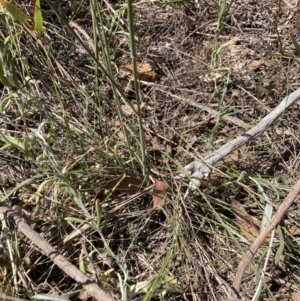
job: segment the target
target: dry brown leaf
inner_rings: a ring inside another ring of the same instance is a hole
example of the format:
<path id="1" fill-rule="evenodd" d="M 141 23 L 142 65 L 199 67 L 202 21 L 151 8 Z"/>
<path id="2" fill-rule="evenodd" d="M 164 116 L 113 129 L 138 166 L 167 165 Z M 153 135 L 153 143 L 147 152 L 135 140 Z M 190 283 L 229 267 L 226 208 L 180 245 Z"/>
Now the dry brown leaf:
<path id="1" fill-rule="evenodd" d="M 112 120 L 111 122 L 112 126 L 119 127 L 121 126 L 121 121 L 119 120 Z"/>
<path id="2" fill-rule="evenodd" d="M 279 301 L 300 301 L 300 292 L 295 292 L 288 298 L 279 299 Z"/>
<path id="3" fill-rule="evenodd" d="M 287 226 L 287 229 L 290 234 L 294 236 L 296 236 L 300 235 L 300 229 L 298 227 L 294 226 Z M 300 301 L 300 299 L 298 300 Z"/>
<path id="4" fill-rule="evenodd" d="M 296 292 L 294 293 L 293 293 L 290 299 L 292 300 L 290 301 L 300 301 L 300 292 Z"/>
<path id="5" fill-rule="evenodd" d="M 266 60 L 262 59 L 258 60 L 251 60 L 247 65 L 248 72 L 249 71 L 256 71 L 263 67 L 266 67 L 270 65 L 270 62 Z"/>
<path id="6" fill-rule="evenodd" d="M 231 93 L 231 97 L 234 98 L 238 98 L 239 99 L 241 95 L 241 91 L 237 89 L 232 89 Z"/>
<path id="7" fill-rule="evenodd" d="M 168 184 L 164 182 L 159 180 L 155 180 L 155 184 L 154 184 L 152 200 L 153 200 L 153 208 L 160 208 L 164 205 L 164 201 L 167 193 L 168 188 L 169 188 Z"/>
<path id="8" fill-rule="evenodd" d="M 232 198 L 231 197 L 231 202 L 233 210 L 236 216 L 236 220 L 240 228 L 240 229 L 244 236 L 246 236 L 249 240 L 253 242 L 256 237 L 258 236 L 261 223 L 261 221 L 252 216 L 248 214 L 244 208 L 240 203 L 240 202 Z M 296 236 L 300 235 L 300 230 L 298 227 L 294 226 L 287 226 L 287 230 L 291 235 Z"/>
<path id="9" fill-rule="evenodd" d="M 113 179 L 109 181 L 105 184 L 103 188 L 109 190 L 114 189 L 114 187 L 116 191 L 128 191 L 130 190 L 137 191 L 141 188 L 142 184 L 142 181 L 139 179 L 137 177 L 128 175 L 123 178 L 123 176 L 117 176 Z"/>
<path id="10" fill-rule="evenodd" d="M 139 77 L 140 80 L 149 82 L 153 82 L 157 79 L 157 75 L 150 65 L 147 61 L 143 61 L 143 62 L 137 64 L 137 70 Z M 119 73 L 121 76 L 132 75 L 133 73 L 133 64 L 126 64 L 128 65 L 123 65 L 119 66 Z"/>
<path id="11" fill-rule="evenodd" d="M 233 164 L 239 161 L 241 156 L 239 150 L 234 150 L 234 151 L 229 154 L 229 155 L 224 158 L 224 162 L 228 164 Z"/>
<path id="12" fill-rule="evenodd" d="M 115 177 L 107 182 L 105 185 L 98 190 L 94 198 L 95 200 L 100 197 L 107 194 L 107 193 L 113 189 L 115 193 L 122 193 L 132 191 L 136 192 L 145 187 L 146 187 L 146 183 L 141 181 L 141 180 L 134 176 L 130 176 L 130 175 L 124 177 L 124 179 L 122 175 L 115 175 Z"/>
<path id="13" fill-rule="evenodd" d="M 125 104 L 123 105 L 121 105 L 122 110 L 126 116 L 129 116 L 133 114 L 134 112 L 134 111 L 129 105 Z M 141 107 L 142 109 L 145 105 L 145 103 L 141 103 L 140 109 Z M 134 105 L 134 107 L 137 111 L 137 105 Z"/>
<path id="14" fill-rule="evenodd" d="M 259 230 L 260 222 L 259 220 L 252 217 L 251 217 L 240 203 L 240 202 L 232 198 L 231 197 L 231 202 L 233 210 L 235 214 L 237 223 L 242 233 L 249 241 L 253 242 L 259 234 Z"/>

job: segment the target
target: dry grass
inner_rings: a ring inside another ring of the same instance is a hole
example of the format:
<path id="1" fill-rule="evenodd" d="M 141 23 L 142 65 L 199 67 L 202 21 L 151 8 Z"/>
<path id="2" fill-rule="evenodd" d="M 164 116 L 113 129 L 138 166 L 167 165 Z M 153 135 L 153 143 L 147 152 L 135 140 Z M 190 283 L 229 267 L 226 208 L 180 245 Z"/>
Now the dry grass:
<path id="1" fill-rule="evenodd" d="M 1 200 L 24 213 L 29 224 L 76 265 L 83 269 L 119 300 L 227 300 L 226 289 L 219 277 L 231 286 L 240 259 L 249 244 L 249 238 L 241 231 L 231 208 L 230 198 L 238 199 L 250 215 L 262 219 L 265 203 L 257 185 L 247 176 L 256 178 L 274 204 L 279 204 L 299 175 L 299 103 L 295 105 L 263 135 L 217 165 L 211 177 L 204 182 L 199 192 L 183 201 L 186 184 L 173 178 L 185 164 L 218 148 L 246 130 L 227 117 L 234 117 L 250 127 L 263 118 L 288 94 L 298 88 L 299 64 L 295 58 L 299 57 L 291 40 L 300 29 L 300 9 L 290 9 L 283 1 L 235 1 L 223 14 L 215 1 L 135 2 L 134 10 L 137 62 L 148 62 L 158 76 L 155 82 L 144 81 L 140 84 L 141 114 L 120 114 L 124 104 L 135 107 L 136 94 L 131 77 L 118 72 L 118 67 L 131 63 L 126 10 L 126 3 L 101 1 L 101 7 L 93 6 L 94 1 L 79 2 L 62 1 L 51 3 L 59 8 L 59 16 L 50 7 L 47 0 L 43 5 L 45 31 L 41 40 L 23 28 L 2 10 L 0 19 L 1 41 L 11 54 L 18 79 L 17 89 L 2 86 L 0 108 L 0 174 Z M 0 290 L 10 296 L 28 299 L 34 294 L 43 293 L 62 295 L 80 288 L 74 281 L 68 278 L 9 224 L 7 229 L 3 221 L 1 235 Z M 260 300 L 277 300 L 289 297 L 299 289 L 299 246 L 297 238 L 286 231 L 284 257 L 277 265 L 270 259 Z M 167 182 L 170 187 L 162 210 L 152 210 L 152 186 L 156 178 Z M 255 287 L 255 272 L 249 268 L 243 283 L 243 300 L 251 300 Z M 288 224 L 298 226 L 299 201 L 291 208 L 281 226 Z M 147 157 L 144 163 L 138 125 L 139 117 L 143 122 Z M 79 25 L 91 37 L 88 41 L 63 21 L 62 17 Z M 24 4 L 20 8 L 31 15 L 31 7 Z M 281 241 L 277 239 L 272 247 L 275 253 Z M 192 102 L 200 104 L 211 111 L 194 106 Z M 86 48 L 77 40 L 81 36 Z M 96 51 L 90 47 L 96 42 Z M 125 183 L 119 180 L 127 175 Z M 107 74 L 100 69 L 102 63 Z"/>

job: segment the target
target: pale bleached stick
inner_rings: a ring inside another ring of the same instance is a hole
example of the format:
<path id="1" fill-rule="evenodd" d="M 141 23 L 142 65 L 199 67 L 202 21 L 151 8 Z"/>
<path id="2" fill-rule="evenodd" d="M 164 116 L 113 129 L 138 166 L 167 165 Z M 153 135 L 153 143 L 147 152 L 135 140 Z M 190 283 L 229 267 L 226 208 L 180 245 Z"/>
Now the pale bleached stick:
<path id="1" fill-rule="evenodd" d="M 234 150 L 240 147 L 246 143 L 260 135 L 267 129 L 296 101 L 300 98 L 300 89 L 298 89 L 292 93 L 288 96 L 284 98 L 276 108 L 262 119 L 258 124 L 248 131 L 240 136 L 229 142 L 214 152 L 210 155 L 206 157 L 201 161 L 194 161 L 183 168 L 185 172 L 175 177 L 177 179 L 182 178 L 188 176 L 191 178 L 188 189 L 185 195 L 185 199 L 188 195 L 190 190 L 194 190 L 195 188 L 200 186 L 202 177 L 209 175 L 211 171 L 211 167 L 230 153 Z"/>

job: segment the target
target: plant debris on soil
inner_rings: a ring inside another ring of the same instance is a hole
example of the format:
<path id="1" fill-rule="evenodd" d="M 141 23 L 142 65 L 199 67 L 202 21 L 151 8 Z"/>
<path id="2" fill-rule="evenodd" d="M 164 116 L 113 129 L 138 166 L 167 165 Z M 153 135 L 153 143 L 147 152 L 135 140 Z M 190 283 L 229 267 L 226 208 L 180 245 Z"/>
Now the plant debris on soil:
<path id="1" fill-rule="evenodd" d="M 200 188 L 183 199 L 189 181 L 173 179 L 189 163 L 203 158 L 252 127 L 277 106 L 283 98 L 299 88 L 300 38 L 300 7 L 298 1 L 139 1 L 133 3 L 137 71 L 141 103 L 138 105 L 133 76 L 134 70 L 129 37 L 127 2 L 111 1 L 53 1 L 41 2 L 45 29 L 40 35 L 12 18 L 6 10 L 0 9 L 2 70 L 16 69 L 17 82 L 14 87 L 1 86 L 0 115 L 0 200 L 23 217 L 30 226 L 84 273 L 118 300 L 227 300 L 239 262 L 259 233 L 267 201 L 276 209 L 299 177 L 300 125 L 300 107 L 298 101 L 262 135 L 233 152 L 216 165 L 210 177 L 203 180 Z M 0 236 L 0 293 L 26 300 L 36 294 L 49 294 L 59 296 L 82 289 L 81 285 L 66 275 L 10 223 L 2 220 Z M 297 300 L 300 289 L 299 248 L 300 223 L 299 197 L 293 204 L 276 230 L 259 300 Z M 267 240 L 244 275 L 241 291 L 241 300 L 253 300 L 269 244 Z M 146 149 L 146 161 L 142 160 L 138 113 L 142 118 Z M 29 3 L 13 1 L 24 12 L 32 17 L 34 7 Z M 78 296 L 78 292 L 70 300 L 88 300 L 88 296 Z M 99 64 L 103 65 L 112 79 L 106 76 Z M 11 58 L 5 58 L 8 48 Z"/>

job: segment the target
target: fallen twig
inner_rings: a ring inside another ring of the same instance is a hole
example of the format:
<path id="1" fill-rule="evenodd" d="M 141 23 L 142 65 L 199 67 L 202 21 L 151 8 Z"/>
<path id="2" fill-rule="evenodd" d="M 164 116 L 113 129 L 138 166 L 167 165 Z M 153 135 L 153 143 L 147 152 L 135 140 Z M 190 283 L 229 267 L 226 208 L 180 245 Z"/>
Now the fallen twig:
<path id="1" fill-rule="evenodd" d="M 166 94 L 171 97 L 187 104 L 191 106 L 196 107 L 202 110 L 203 111 L 205 111 L 214 117 L 216 117 L 220 115 L 219 111 L 213 109 L 206 104 L 202 104 L 189 99 L 186 99 L 177 95 L 170 93 L 156 87 L 157 90 Z M 244 130 L 248 130 L 251 126 L 238 118 L 227 115 L 223 115 L 221 119 L 240 127 L 244 129 Z"/>
<path id="2" fill-rule="evenodd" d="M 43 251 L 45 255 L 49 257 L 57 266 L 69 276 L 75 280 L 79 283 L 85 288 L 89 295 L 99 301 L 116 301 L 111 295 L 107 293 L 103 290 L 94 282 L 81 272 L 69 261 L 63 256 L 42 237 L 36 232 L 20 217 L 14 214 L 14 211 L 9 208 L 4 206 L 0 206 L 0 214 L 2 214 L 7 218 L 11 220 L 17 227 L 20 232 L 21 232 Z"/>
<path id="3" fill-rule="evenodd" d="M 191 178 L 188 189 L 185 195 L 185 199 L 188 195 L 189 191 L 193 190 L 201 185 L 201 180 L 204 176 L 208 176 L 211 172 L 211 167 L 230 153 L 241 146 L 260 135 L 274 123 L 294 102 L 300 98 L 300 89 L 298 89 L 292 93 L 288 96 L 284 98 L 278 106 L 270 113 L 261 120 L 258 124 L 248 131 L 240 136 L 229 142 L 211 154 L 200 161 L 195 161 L 185 166 L 184 169 L 185 172 L 175 177 L 176 179 L 183 178 L 187 176 Z"/>
<path id="4" fill-rule="evenodd" d="M 282 218 L 289 208 L 300 192 L 300 177 L 295 184 L 294 184 L 289 193 L 280 206 L 279 206 L 277 211 L 263 230 L 253 243 L 239 264 L 236 275 L 233 285 L 234 291 L 232 291 L 232 298 L 234 301 L 238 297 L 243 276 L 248 266 L 250 261 L 254 256 L 263 242 L 264 242 L 273 229 L 278 225 Z"/>

